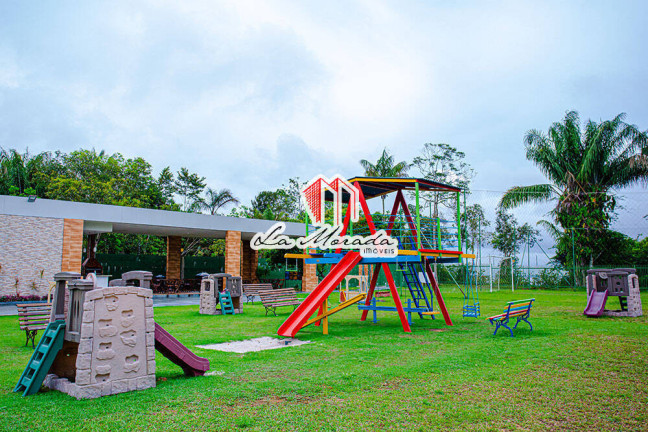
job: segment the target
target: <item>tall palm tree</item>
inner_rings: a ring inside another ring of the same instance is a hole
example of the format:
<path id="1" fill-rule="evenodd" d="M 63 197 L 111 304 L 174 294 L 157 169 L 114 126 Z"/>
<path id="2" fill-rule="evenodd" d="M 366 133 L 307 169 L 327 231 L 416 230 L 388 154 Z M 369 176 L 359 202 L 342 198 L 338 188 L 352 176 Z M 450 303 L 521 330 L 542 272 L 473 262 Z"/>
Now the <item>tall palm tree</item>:
<path id="1" fill-rule="evenodd" d="M 375 164 L 363 159 L 359 161 L 365 172 L 365 176 L 376 177 L 405 177 L 411 165 L 404 161 L 396 163 L 393 155 L 390 154 L 385 147 L 382 154 Z M 385 213 L 385 200 L 386 196 L 381 196 L 382 200 L 383 214 Z"/>
<path id="2" fill-rule="evenodd" d="M 215 190 L 208 187 L 205 194 L 206 196 L 204 200 L 202 205 L 205 210 L 209 211 L 211 215 L 216 215 L 221 208 L 227 205 L 232 204 L 239 204 L 240 201 L 234 196 L 231 190 L 227 189 Z"/>
<path id="3" fill-rule="evenodd" d="M 556 202 L 552 214 L 563 229 L 607 229 L 615 207 L 615 200 L 610 191 L 648 181 L 648 158 L 646 154 L 648 134 L 631 125 L 624 122 L 625 114 L 619 114 L 615 118 L 597 123 L 588 119 L 582 131 L 578 112 L 572 111 L 566 113 L 563 121 L 554 123 L 545 134 L 537 130 L 530 130 L 525 137 L 527 159 L 533 162 L 548 179 L 548 183 L 526 186 L 516 186 L 509 189 L 501 199 L 500 206 L 506 210 L 527 203 Z"/>

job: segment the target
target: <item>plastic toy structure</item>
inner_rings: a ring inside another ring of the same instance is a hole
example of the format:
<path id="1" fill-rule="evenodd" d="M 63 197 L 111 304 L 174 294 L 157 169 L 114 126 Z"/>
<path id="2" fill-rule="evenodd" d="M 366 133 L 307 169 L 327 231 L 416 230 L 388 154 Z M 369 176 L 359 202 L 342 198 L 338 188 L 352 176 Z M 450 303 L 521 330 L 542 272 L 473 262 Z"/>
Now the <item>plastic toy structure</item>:
<path id="1" fill-rule="evenodd" d="M 238 314 L 243 312 L 243 306 L 240 300 L 242 293 L 242 278 L 233 276 L 225 273 L 218 273 L 204 276 L 201 282 L 199 314 L 215 315 Z"/>
<path id="2" fill-rule="evenodd" d="M 587 305 L 583 313 L 587 316 L 594 317 L 598 317 L 602 315 L 628 317 L 637 317 L 642 316 L 642 306 L 639 285 L 639 279 L 634 268 L 620 268 L 615 270 L 605 269 L 596 269 L 588 270 L 587 275 L 586 284 L 588 299 Z M 616 310 L 606 310 L 605 308 L 609 297 L 618 297 L 620 309 Z"/>
<path id="3" fill-rule="evenodd" d="M 441 314 L 446 324 L 451 327 L 452 323 L 432 268 L 435 263 L 458 263 L 475 256 L 461 251 L 461 231 L 460 188 L 417 178 L 390 178 L 356 177 L 347 181 L 358 191 L 358 197 L 352 197 L 351 192 L 339 186 L 336 193 L 320 188 L 314 194 L 321 193 L 326 202 L 341 202 L 347 204 L 341 235 L 370 235 L 382 230 L 398 241 L 398 255 L 394 257 L 364 257 L 357 251 L 344 252 L 340 250 L 312 252 L 305 254 L 287 254 L 286 258 L 303 258 L 306 264 L 332 264 L 331 270 L 295 311 L 279 328 L 278 335 L 292 337 L 304 326 L 325 322 L 325 334 L 328 316 L 356 303 L 361 313 L 361 320 L 365 321 L 369 312 L 373 312 L 375 322 L 379 311 L 397 312 L 405 332 L 411 332 L 411 314 L 418 314 L 421 318 Z M 328 310 L 327 298 L 358 265 L 374 265 L 367 291 L 345 301 L 333 309 Z M 420 197 L 421 193 L 450 193 L 455 195 L 457 204 L 456 221 L 446 221 L 439 218 L 421 216 Z M 366 200 L 395 193 L 393 208 L 389 214 L 371 214 Z M 381 305 L 375 297 L 376 287 L 381 270 L 387 282 L 394 306 Z M 394 266 L 401 272 L 411 297 L 404 306 L 397 290 L 390 265 Z M 351 219 L 352 212 L 361 210 L 365 218 L 357 222 L 355 228 Z M 405 190 L 414 194 L 415 204 L 412 209 L 408 206 L 404 194 Z M 478 304 L 465 304 L 475 311 L 479 311 Z M 434 308 L 434 299 L 439 308 Z M 342 219 L 338 214 L 334 219 Z"/>
<path id="4" fill-rule="evenodd" d="M 89 274 L 87 279 L 74 279 L 70 273 L 55 274 L 56 288 L 50 322 L 14 390 L 22 392 L 26 397 L 39 391 L 41 384 L 80 399 L 94 398 L 102 396 L 155 387 L 156 383 L 155 368 L 156 349 L 180 367 L 189 376 L 203 375 L 209 368 L 209 361 L 195 355 L 154 321 L 152 291 L 146 288 L 130 286 L 117 286 L 98 288 L 93 274 Z"/>

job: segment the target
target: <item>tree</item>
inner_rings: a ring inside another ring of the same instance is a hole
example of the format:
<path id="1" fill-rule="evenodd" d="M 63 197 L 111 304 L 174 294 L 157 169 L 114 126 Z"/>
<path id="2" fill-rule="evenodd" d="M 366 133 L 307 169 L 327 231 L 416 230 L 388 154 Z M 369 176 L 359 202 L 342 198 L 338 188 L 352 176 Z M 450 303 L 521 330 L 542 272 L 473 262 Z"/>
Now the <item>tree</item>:
<path id="1" fill-rule="evenodd" d="M 231 190 L 227 189 L 215 190 L 208 187 L 206 190 L 205 195 L 206 195 L 202 202 L 202 207 L 206 210 L 212 215 L 216 215 L 221 208 L 226 206 L 230 204 L 239 204 L 240 201 L 234 196 Z"/>
<path id="2" fill-rule="evenodd" d="M 164 202 L 164 207 L 171 210 L 176 208 L 177 206 L 173 198 L 176 191 L 174 176 L 169 167 L 167 165 L 160 173 L 156 181 L 157 187 Z"/>
<path id="3" fill-rule="evenodd" d="M 425 143 L 421 155 L 414 158 L 413 164 L 419 171 L 423 177 L 429 180 L 440 183 L 449 184 L 467 190 L 474 174 L 472 169 L 469 164 L 465 161 L 465 154 L 448 144 L 441 143 L 437 144 L 429 143 Z M 421 197 L 425 205 L 431 205 L 433 209 L 432 216 L 435 218 L 439 217 L 440 207 L 445 207 L 455 212 L 456 206 L 456 194 L 452 193 L 437 193 L 431 194 L 426 194 Z"/>
<path id="4" fill-rule="evenodd" d="M 539 233 L 528 224 L 520 226 L 514 216 L 505 210 L 500 208 L 498 210 L 495 222 L 495 229 L 491 236 L 491 243 L 494 248 L 502 253 L 506 257 L 515 257 L 521 245 L 528 241 L 535 241 Z"/>
<path id="5" fill-rule="evenodd" d="M 648 180 L 648 158 L 647 154 L 648 134 L 624 122 L 625 114 L 620 114 L 613 119 L 597 123 L 591 120 L 585 123 L 582 131 L 578 112 L 571 111 L 566 113 L 563 121 L 554 123 L 545 134 L 537 130 L 528 131 L 525 138 L 527 159 L 533 162 L 548 179 L 548 183 L 526 186 L 516 186 L 508 190 L 501 199 L 500 206 L 506 210 L 527 203 L 552 202 L 556 204 L 551 214 L 559 227 L 554 227 L 560 234 L 557 250 L 557 257 L 564 264 L 572 247 L 572 234 L 576 252 L 576 265 L 583 266 L 588 262 L 592 266 L 601 249 L 606 247 L 601 241 L 615 213 L 616 202 L 613 191 Z"/>
<path id="6" fill-rule="evenodd" d="M 484 229 L 490 225 L 490 221 L 487 220 L 482 206 L 478 204 L 473 204 L 475 205 L 468 206 L 462 215 L 461 226 L 461 234 L 462 240 L 464 240 L 466 244 L 466 250 L 474 251 L 479 245 L 480 236 L 482 236 L 482 229 Z M 485 238 L 485 231 L 483 236 Z"/>
<path id="7" fill-rule="evenodd" d="M 394 156 L 389 154 L 388 150 L 385 148 L 380 157 L 375 164 L 372 163 L 367 160 L 363 159 L 359 162 L 365 171 L 365 176 L 376 177 L 405 177 L 410 166 L 407 162 L 403 161 L 396 163 Z M 386 195 L 381 196 L 383 209 L 382 213 L 385 214 L 385 203 Z"/>
<path id="8" fill-rule="evenodd" d="M 198 210 L 199 206 L 195 203 L 199 202 L 200 194 L 205 187 L 205 177 L 201 177 L 194 173 L 190 173 L 186 167 L 182 167 L 178 172 L 175 182 L 175 187 L 177 192 L 183 199 L 183 203 L 182 207 L 184 211 Z"/>
<path id="9" fill-rule="evenodd" d="M 58 174 L 62 168 L 57 156 L 53 156 L 51 152 L 45 152 L 32 156 L 27 149 L 23 155 L 14 149 L 0 149 L 0 194 L 13 195 L 34 195 L 45 197 L 47 188 L 49 184 L 50 179 Z"/>
<path id="10" fill-rule="evenodd" d="M 304 215 L 305 209 L 301 197 L 301 192 L 307 183 L 308 182 L 302 182 L 298 176 L 294 178 L 290 178 L 287 185 L 282 185 L 282 188 L 285 192 L 288 198 L 288 203 L 290 207 L 289 217 L 296 220 L 304 220 L 305 216 Z"/>
<path id="11" fill-rule="evenodd" d="M 263 219 L 276 220 L 291 220 L 290 216 L 293 212 L 293 198 L 283 189 L 278 189 L 274 191 L 261 191 L 252 201 L 250 210 L 252 214 L 251 217 Z"/>

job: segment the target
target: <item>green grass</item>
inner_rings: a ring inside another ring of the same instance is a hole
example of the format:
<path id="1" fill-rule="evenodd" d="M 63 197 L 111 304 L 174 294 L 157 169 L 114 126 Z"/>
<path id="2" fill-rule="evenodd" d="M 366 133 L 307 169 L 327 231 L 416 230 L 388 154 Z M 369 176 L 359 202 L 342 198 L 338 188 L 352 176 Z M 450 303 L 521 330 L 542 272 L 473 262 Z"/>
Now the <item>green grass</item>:
<path id="1" fill-rule="evenodd" d="M 155 320 L 199 355 L 207 357 L 217 375 L 186 379 L 179 368 L 159 355 L 157 359 L 157 388 L 80 402 L 62 393 L 44 390 L 27 399 L 11 391 L 33 351 L 23 346 L 24 334 L 17 330 L 17 317 L 0 317 L 0 387 L 0 429 L 5 430 L 342 430 L 648 430 L 648 318 L 586 318 L 581 314 L 586 302 L 584 292 L 531 291 L 480 293 L 483 317 L 499 313 L 506 301 L 536 297 L 532 316 L 533 332 L 523 322 L 512 339 L 504 329 L 493 338 L 491 325 L 484 319 L 461 318 L 461 295 L 449 289 L 445 295 L 455 326 L 445 327 L 443 320 L 415 319 L 411 334 L 403 333 L 395 313 L 380 313 L 378 324 L 358 321 L 359 312 L 352 307 L 330 318 L 330 336 L 321 335 L 321 329 L 313 326 L 301 331 L 297 337 L 314 342 L 303 346 L 243 354 L 197 349 L 196 345 L 276 335 L 276 330 L 291 310 L 283 307 L 278 317 L 265 317 L 261 305 L 245 305 L 244 314 L 233 316 L 199 316 L 197 306 L 155 308 Z"/>

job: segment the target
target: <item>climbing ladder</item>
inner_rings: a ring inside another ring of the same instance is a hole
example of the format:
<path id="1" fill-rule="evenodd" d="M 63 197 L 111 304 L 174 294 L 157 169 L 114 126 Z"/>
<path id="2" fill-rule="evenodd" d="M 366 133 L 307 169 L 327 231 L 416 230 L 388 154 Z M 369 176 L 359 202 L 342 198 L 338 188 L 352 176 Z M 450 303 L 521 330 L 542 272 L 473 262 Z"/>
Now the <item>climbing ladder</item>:
<path id="1" fill-rule="evenodd" d="M 234 314 L 234 311 L 232 299 L 230 294 L 228 291 L 224 291 L 219 293 L 219 302 L 221 306 L 221 310 L 222 314 Z"/>
<path id="2" fill-rule="evenodd" d="M 434 296 L 431 289 L 430 290 L 429 282 L 425 273 L 422 263 L 408 262 L 410 263 L 399 263 L 399 267 L 402 272 L 403 277 L 407 285 L 416 308 L 426 308 L 429 312 L 433 312 L 433 300 Z M 418 275 L 420 269 L 425 276 L 425 283 L 422 283 Z M 419 316 L 423 318 L 423 313 L 419 312 Z M 430 316 L 434 319 L 434 315 Z"/>
<path id="3" fill-rule="evenodd" d="M 57 320 L 49 324 L 39 342 L 30 360 L 13 391 L 16 392 L 22 391 L 24 396 L 28 396 L 37 393 L 57 354 L 63 346 L 63 342 L 65 330 L 65 322 L 62 320 Z"/>

